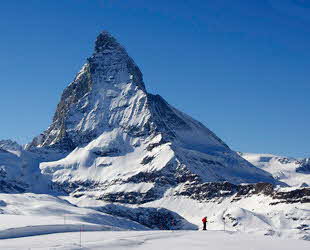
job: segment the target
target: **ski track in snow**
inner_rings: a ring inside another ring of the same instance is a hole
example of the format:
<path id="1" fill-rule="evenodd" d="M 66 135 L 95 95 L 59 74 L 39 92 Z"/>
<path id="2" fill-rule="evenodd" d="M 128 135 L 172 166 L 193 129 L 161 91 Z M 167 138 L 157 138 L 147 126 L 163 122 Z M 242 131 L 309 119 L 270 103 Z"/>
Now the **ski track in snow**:
<path id="1" fill-rule="evenodd" d="M 246 234 L 218 231 L 208 231 L 204 232 L 200 231 L 161 231 L 139 232 L 132 231 L 128 232 L 83 232 L 81 235 L 81 247 L 80 244 L 80 233 L 63 233 L 12 239 L 0 240 L 1 249 L 13 250 L 14 249 L 54 249 L 58 250 L 81 249 L 137 249 L 160 250 L 171 249 L 185 250 L 192 249 L 229 250 L 262 250 L 266 249 L 279 250 L 289 250 L 293 249 L 304 250 L 309 249 L 310 243 L 305 241 L 280 239 L 258 236 L 254 237 Z"/>

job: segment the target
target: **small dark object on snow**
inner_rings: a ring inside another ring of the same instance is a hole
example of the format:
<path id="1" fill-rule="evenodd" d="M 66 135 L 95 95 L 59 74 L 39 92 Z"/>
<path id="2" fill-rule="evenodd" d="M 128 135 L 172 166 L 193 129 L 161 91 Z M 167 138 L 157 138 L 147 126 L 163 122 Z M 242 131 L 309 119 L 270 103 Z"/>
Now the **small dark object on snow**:
<path id="1" fill-rule="evenodd" d="M 203 217 L 202 221 L 203 223 L 203 230 L 208 230 L 206 229 L 207 217 Z"/>

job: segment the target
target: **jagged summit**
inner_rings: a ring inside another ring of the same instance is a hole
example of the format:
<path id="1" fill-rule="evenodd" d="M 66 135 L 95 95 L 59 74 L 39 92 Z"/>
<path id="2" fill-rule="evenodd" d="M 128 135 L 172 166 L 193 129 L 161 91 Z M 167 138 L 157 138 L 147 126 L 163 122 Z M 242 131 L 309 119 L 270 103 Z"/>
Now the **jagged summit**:
<path id="1" fill-rule="evenodd" d="M 162 133 L 167 141 L 173 139 L 178 139 L 179 143 L 184 144 L 191 148 L 210 146 L 223 149 L 228 148 L 218 137 L 200 123 L 173 108 L 162 98 L 158 95 L 153 95 L 146 92 L 141 71 L 123 47 L 108 32 L 104 31 L 97 38 L 95 45 L 95 52 L 87 61 L 72 83 L 64 90 L 53 119 L 51 126 L 42 134 L 34 139 L 29 147 L 56 147 L 66 151 L 70 151 L 79 146 L 84 145 L 97 137 L 103 132 L 118 126 L 128 133 L 138 135 L 151 135 L 155 133 Z"/>
<path id="2" fill-rule="evenodd" d="M 127 70 L 131 80 L 137 84 L 143 89 L 145 90 L 142 73 L 134 61 L 128 54 L 125 48 L 120 44 L 118 42 L 108 31 L 102 31 L 97 37 L 95 44 L 94 53 L 92 57 L 87 60 L 93 66 L 91 69 L 92 72 L 96 72 L 96 69 L 101 75 L 102 73 L 106 74 L 107 72 L 102 69 L 114 66 L 118 65 L 121 66 L 121 70 L 126 71 Z"/>
<path id="3" fill-rule="evenodd" d="M 108 50 L 112 50 L 116 49 L 119 50 L 123 50 L 125 53 L 125 50 L 117 41 L 108 31 L 102 31 L 97 37 L 96 41 L 95 42 L 95 53 L 98 53 L 105 52 Z"/>
<path id="4" fill-rule="evenodd" d="M 56 147 L 69 151 L 94 139 L 102 132 L 112 126 L 111 114 L 131 106 L 127 103 L 132 95 L 146 92 L 141 71 L 137 66 L 131 57 L 129 57 L 126 51 L 108 32 L 104 31 L 96 38 L 94 54 L 90 57 L 75 78 L 64 91 L 55 113 L 52 125 L 42 134 L 34 139 L 28 148 L 39 147 Z"/>

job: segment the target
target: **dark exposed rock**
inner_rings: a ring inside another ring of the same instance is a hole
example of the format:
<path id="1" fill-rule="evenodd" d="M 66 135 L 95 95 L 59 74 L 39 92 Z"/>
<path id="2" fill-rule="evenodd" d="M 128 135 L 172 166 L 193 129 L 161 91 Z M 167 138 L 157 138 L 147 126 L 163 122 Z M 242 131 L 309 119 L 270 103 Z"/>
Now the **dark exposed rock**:
<path id="1" fill-rule="evenodd" d="M 270 196 L 277 201 L 270 203 L 273 205 L 280 203 L 310 203 L 310 188 L 305 188 L 288 191 L 279 191 L 275 190 L 272 184 L 267 183 L 263 183 L 240 185 L 236 185 L 226 182 L 221 183 L 210 183 L 196 184 L 188 183 L 184 185 L 183 190 L 175 193 L 175 195 L 180 195 L 185 196 L 201 201 L 224 197 L 233 197 L 232 202 L 239 200 L 244 196 L 255 195 L 261 195 Z"/>
<path id="2" fill-rule="evenodd" d="M 236 198 L 248 195 L 249 194 L 255 189 L 255 184 L 249 184 L 245 185 L 238 185 L 237 188 L 238 192 L 237 190 Z"/>
<path id="3" fill-rule="evenodd" d="M 278 161 L 282 164 L 287 164 L 292 162 L 294 160 L 289 158 L 283 157 L 279 158 Z"/>
<path id="4" fill-rule="evenodd" d="M 28 186 L 27 185 L 22 183 L 18 183 L 15 181 L 8 181 L 0 180 L 0 193 L 22 193 L 26 191 Z"/>
<path id="5" fill-rule="evenodd" d="M 141 162 L 142 165 L 145 165 L 153 161 L 154 158 L 155 160 L 155 157 L 153 156 L 147 156 L 144 158 L 143 159 Z"/>
<path id="6" fill-rule="evenodd" d="M 97 199 L 99 200 L 103 200 L 109 202 L 115 202 L 127 204 L 141 204 L 153 201 L 161 197 L 161 195 L 159 192 L 155 192 L 154 189 L 152 189 L 145 193 L 137 192 L 119 192 L 113 193 L 103 194 Z"/>
<path id="7" fill-rule="evenodd" d="M 273 205 L 280 203 L 310 203 L 310 188 L 306 188 L 308 187 L 304 188 L 287 191 L 282 191 L 274 192 L 272 196 L 274 199 L 279 200 L 270 204 Z"/>
<path id="8" fill-rule="evenodd" d="M 186 173 L 182 172 L 177 172 L 176 175 L 176 182 L 179 183 L 191 182 L 192 183 L 201 183 L 201 179 L 198 175 L 190 173 L 191 172 Z"/>
<path id="9" fill-rule="evenodd" d="M 309 196 L 310 198 L 310 188 L 301 188 L 303 189 L 299 189 L 283 192 L 278 192 L 272 197 L 279 199 L 295 199 L 302 198 L 306 196 Z"/>
<path id="10" fill-rule="evenodd" d="M 136 208 L 131 208 L 112 204 L 110 204 L 96 209 L 100 211 L 109 214 L 116 216 L 127 218 L 137 222 L 152 229 L 171 230 L 186 229 L 190 229 L 194 230 L 198 229 L 196 226 L 188 222 L 182 217 L 176 213 L 164 208 L 150 208 L 146 207 Z"/>
<path id="11" fill-rule="evenodd" d="M 275 201 L 270 204 L 273 205 L 283 203 L 310 203 L 310 187 L 287 191 L 278 191 L 274 189 L 273 185 L 267 183 L 245 184 L 237 185 L 226 182 L 218 182 L 202 183 L 194 177 L 190 177 L 178 179 L 175 175 L 159 171 L 157 172 L 141 172 L 125 181 L 119 180 L 119 184 L 132 183 L 139 183 L 143 182 L 148 183 L 154 183 L 154 187 L 145 193 L 139 192 L 124 192 L 106 193 L 103 191 L 109 187 L 102 183 L 86 181 L 82 182 L 53 183 L 53 189 L 55 190 L 73 194 L 74 197 L 79 197 L 83 195 L 83 191 L 91 190 L 99 190 L 103 194 L 95 198 L 109 202 L 116 202 L 126 204 L 143 204 L 161 198 L 169 187 L 184 183 L 184 185 L 180 191 L 176 191 L 174 195 L 179 196 L 185 196 L 202 202 L 213 199 L 233 197 L 232 202 L 238 201 L 244 197 L 255 195 L 263 195 L 272 197 Z M 24 192 L 21 188 L 19 192 Z"/>
<path id="12" fill-rule="evenodd" d="M 105 151 L 97 151 L 93 152 L 95 155 L 103 157 L 114 156 L 119 154 L 120 152 L 120 150 L 116 148 L 113 148 L 109 149 Z"/>
<path id="13" fill-rule="evenodd" d="M 274 186 L 272 184 L 268 183 L 258 183 L 254 185 L 256 186 L 255 187 L 253 193 L 256 194 L 272 195 L 274 192 Z"/>
<path id="14" fill-rule="evenodd" d="M 143 182 L 150 183 L 155 183 L 163 185 L 169 184 L 170 185 L 176 185 L 177 183 L 176 179 L 175 179 L 174 175 L 168 172 L 158 171 L 154 172 L 140 172 L 137 174 L 131 177 L 127 180 L 127 182 L 134 183 L 139 183 Z"/>
<path id="15" fill-rule="evenodd" d="M 99 34 L 95 42 L 95 52 L 98 53 L 105 52 L 106 50 L 110 50 L 115 48 L 119 48 L 122 49 L 122 46 L 118 43 L 116 39 L 107 32 L 103 31 L 103 32 Z"/>
<path id="16" fill-rule="evenodd" d="M 149 151 L 151 151 L 155 148 L 166 143 L 167 143 L 162 137 L 160 141 L 156 143 L 152 143 L 148 145 L 146 149 Z"/>
<path id="17" fill-rule="evenodd" d="M 140 172 L 137 174 L 129 178 L 126 182 L 141 183 L 141 182 L 154 183 L 160 185 L 169 185 L 173 187 L 177 186 L 178 184 L 187 182 L 196 183 L 201 183 L 201 179 L 198 175 L 194 174 L 193 174 L 185 168 L 177 167 L 174 164 L 170 164 L 168 163 L 166 167 L 162 170 L 158 171 L 146 172 Z M 173 169 L 177 168 L 177 170 Z"/>
<path id="18" fill-rule="evenodd" d="M 180 195 L 189 197 L 196 200 L 209 200 L 214 198 L 223 197 L 227 197 L 231 196 L 237 192 L 237 186 L 228 182 L 225 182 L 221 183 L 210 183 L 196 184 L 189 183 L 185 184 L 182 191 L 178 192 L 176 192 L 176 195 Z"/>
<path id="19" fill-rule="evenodd" d="M 299 225 L 296 229 L 302 230 L 305 231 L 310 231 L 310 225 L 306 224 L 303 224 Z"/>
<path id="20" fill-rule="evenodd" d="M 90 188 L 94 189 L 96 188 L 100 188 L 100 183 L 94 182 L 88 180 L 86 181 L 68 181 L 60 183 L 56 182 L 52 182 L 51 185 L 52 190 L 60 192 L 63 192 L 68 194 L 71 193 L 76 197 L 75 193 L 80 191 L 89 189 Z"/>
<path id="21" fill-rule="evenodd" d="M 310 158 L 308 158 L 304 159 L 305 160 L 298 162 L 300 163 L 300 167 L 297 168 L 296 171 L 297 172 L 299 173 L 310 174 Z"/>

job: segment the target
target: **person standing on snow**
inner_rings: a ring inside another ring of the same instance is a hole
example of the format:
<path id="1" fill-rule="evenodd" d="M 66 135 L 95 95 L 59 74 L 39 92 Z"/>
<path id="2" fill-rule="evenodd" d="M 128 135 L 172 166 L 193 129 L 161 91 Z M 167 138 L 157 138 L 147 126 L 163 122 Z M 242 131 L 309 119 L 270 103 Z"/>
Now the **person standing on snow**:
<path id="1" fill-rule="evenodd" d="M 202 221 L 203 223 L 203 230 L 206 230 L 207 217 L 203 217 Z"/>

